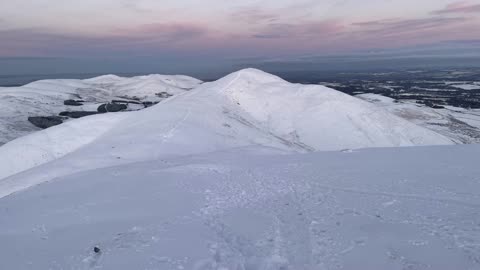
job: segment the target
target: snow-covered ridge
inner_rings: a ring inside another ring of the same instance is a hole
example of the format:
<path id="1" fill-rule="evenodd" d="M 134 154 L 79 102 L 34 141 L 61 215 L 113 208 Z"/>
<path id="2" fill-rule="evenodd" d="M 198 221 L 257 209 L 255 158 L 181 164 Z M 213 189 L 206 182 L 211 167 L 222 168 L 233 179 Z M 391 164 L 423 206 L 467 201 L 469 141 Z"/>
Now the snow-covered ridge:
<path id="1" fill-rule="evenodd" d="M 193 90 L 175 96 L 157 105 L 141 111 L 126 113 L 110 118 L 111 114 L 91 117 L 61 125 L 13 141 L 0 148 L 0 179 L 58 159 L 63 156 L 67 157 L 56 161 L 50 174 L 43 179 L 25 180 L 28 187 L 32 182 L 48 180 L 58 175 L 82 170 L 83 166 L 76 166 L 76 159 L 95 160 L 89 168 L 99 168 L 118 164 L 210 152 L 255 145 L 290 152 L 324 151 L 361 148 L 453 144 L 450 139 L 402 119 L 372 104 L 322 86 L 291 84 L 275 76 L 253 69 L 247 69 L 229 75 L 217 81 L 203 84 Z M 93 130 L 86 140 L 78 139 L 76 130 L 89 130 Z M 9 188 L 0 185 L 0 192 L 10 192 Z M 64 163 L 68 170 L 61 171 L 59 164 Z M 70 142 L 64 149 L 59 141 Z M 95 129 L 99 122 L 103 123 L 102 129 Z M 17 149 L 25 149 L 19 156 Z"/>
<path id="2" fill-rule="evenodd" d="M 317 85 L 311 85 L 291 84 L 275 76 L 253 69 L 246 69 L 230 75 L 216 82 L 214 86 L 206 84 L 198 88 L 205 88 L 222 89 L 224 94 L 235 104 L 250 116 L 260 125 L 269 131 L 287 140 L 301 144 L 312 150 L 337 150 L 346 148 L 384 147 L 441 144 L 450 144 L 450 140 L 426 129 L 422 128 L 356 98 L 332 89 Z"/>
<path id="3" fill-rule="evenodd" d="M 96 115 L 70 121 L 14 140 L 0 147 L 0 269 L 189 269 L 196 270 L 229 269 L 246 270 L 315 269 L 478 269 L 480 264 L 480 168 L 477 161 L 480 145 L 469 145 L 356 149 L 365 147 L 451 144 L 450 139 L 408 121 L 389 112 L 391 99 L 378 97 L 369 102 L 324 87 L 291 84 L 277 77 L 257 70 L 247 69 L 174 96 L 144 110 Z M 107 76 L 96 80 L 111 83 L 119 78 Z"/>
<path id="4" fill-rule="evenodd" d="M 40 129 L 27 121 L 28 117 L 49 116 L 54 116 L 64 111 L 96 111 L 99 105 L 116 100 L 133 100 L 136 104 L 145 102 L 152 103 L 158 102 L 169 96 L 178 94 L 194 88 L 202 82 L 194 78 L 180 75 L 151 75 L 126 78 L 113 75 L 106 75 L 90 79 L 82 80 L 65 79 L 36 81 L 20 87 L 8 87 L 0 88 L 0 145 L 19 137 L 29 134 Z M 85 100 L 84 106 L 73 107 L 64 105 L 64 100 Z M 128 105 L 129 109 L 134 110 L 144 107 L 133 103 Z"/>

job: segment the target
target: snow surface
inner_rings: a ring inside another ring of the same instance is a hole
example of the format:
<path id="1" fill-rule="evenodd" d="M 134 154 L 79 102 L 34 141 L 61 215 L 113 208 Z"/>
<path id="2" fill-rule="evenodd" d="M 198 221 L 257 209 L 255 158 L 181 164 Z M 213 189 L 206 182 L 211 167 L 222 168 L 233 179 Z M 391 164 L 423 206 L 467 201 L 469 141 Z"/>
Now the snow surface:
<path id="1" fill-rule="evenodd" d="M 172 95 L 184 92 L 199 85 L 201 81 L 187 76 L 167 75 L 153 75 L 124 78 L 113 75 L 108 75 L 85 80 L 62 79 L 58 80 L 44 80 L 35 82 L 19 87 L 10 87 L 0 88 L 0 145 L 17 138 L 40 130 L 26 120 L 31 116 L 47 116 L 58 115 L 61 111 L 76 110 L 95 111 L 100 104 L 124 97 L 140 99 L 142 101 L 162 101 L 154 94 L 166 92 Z M 74 107 L 65 106 L 63 102 L 69 99 L 82 99 L 88 102 L 86 106 Z"/>
<path id="2" fill-rule="evenodd" d="M 326 87 L 291 84 L 261 71 L 247 69 L 175 96 L 142 111 L 97 115 L 71 121 L 12 141 L 0 147 L 0 269 L 161 269 L 226 270 L 421 269 L 459 269 L 472 270 L 480 268 L 480 172 L 478 161 L 480 145 L 462 145 L 389 148 L 382 147 L 453 143 L 448 138 L 388 112 L 389 108 L 346 95 Z M 111 83 L 121 79 L 114 76 L 104 76 L 96 79 L 102 83 Z"/>
<path id="3" fill-rule="evenodd" d="M 83 172 L 69 175 L 19 193 L 0 199 L 0 269 L 223 269 L 257 269 L 261 270 L 300 269 L 458 269 L 471 270 L 480 268 L 480 169 L 478 165 L 479 145 L 460 146 L 393 148 L 286 155 L 271 154 L 269 149 L 236 149 L 179 158 L 161 159 L 89 171 L 86 159 Z M 102 251 L 97 254 L 92 251 L 95 245 Z"/>
<path id="4" fill-rule="evenodd" d="M 23 137 L 6 144 L 0 148 L 0 179 L 6 176 L 14 174 L 57 159 L 77 150 L 99 138 L 121 120 L 125 118 L 125 115 L 120 113 L 97 115 L 75 121 L 65 123 L 60 126 L 56 126 L 46 130 L 39 131 L 29 136 Z M 1 189 L 0 194 L 6 191 L 6 189 Z M 3 182 L 0 182 L 1 187 Z"/>

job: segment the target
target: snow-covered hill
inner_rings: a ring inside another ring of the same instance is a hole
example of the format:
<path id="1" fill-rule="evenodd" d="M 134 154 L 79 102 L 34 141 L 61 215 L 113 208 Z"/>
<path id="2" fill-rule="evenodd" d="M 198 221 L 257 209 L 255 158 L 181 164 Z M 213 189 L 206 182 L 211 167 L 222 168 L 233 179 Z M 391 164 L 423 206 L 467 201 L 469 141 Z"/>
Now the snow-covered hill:
<path id="1" fill-rule="evenodd" d="M 214 86 L 206 84 L 198 88 L 205 88 L 222 89 L 218 92 L 225 96 L 254 122 L 266 130 L 273 133 L 286 140 L 302 145 L 311 150 L 337 150 L 345 148 L 353 148 L 447 144 L 452 143 L 449 139 L 405 121 L 377 107 L 335 90 L 316 85 L 291 84 L 275 76 L 257 70 L 247 69 L 230 75 L 216 82 Z"/>
<path id="2" fill-rule="evenodd" d="M 177 94 L 195 87 L 202 82 L 191 77 L 183 76 L 154 75 L 125 78 L 112 75 L 108 75 L 86 80 L 46 80 L 34 82 L 20 87 L 8 87 L 0 88 L 0 145 L 19 137 L 41 130 L 28 122 L 28 117 L 45 116 L 53 116 L 65 111 L 96 111 L 99 105 L 116 100 L 120 100 L 144 102 L 159 102 L 167 96 L 159 96 L 160 93 L 167 93 L 171 95 Z M 66 106 L 63 101 L 72 99 L 85 101 L 83 106 Z M 133 110 L 144 107 L 136 104 L 129 104 L 129 109 Z"/>
<path id="3" fill-rule="evenodd" d="M 60 173 L 63 167 L 56 163 L 46 178 L 56 177 L 67 172 L 80 171 L 84 166 L 75 159 L 98 160 L 90 165 L 97 168 L 116 165 L 122 163 L 210 152 L 254 145 L 258 145 L 293 152 L 321 151 L 379 147 L 452 144 L 451 139 L 406 121 L 372 104 L 328 88 L 314 85 L 310 86 L 291 84 L 277 77 L 257 70 L 248 69 L 234 73 L 214 82 L 206 83 L 186 93 L 172 97 L 158 105 L 141 111 L 117 114 L 96 115 L 47 129 L 13 141 L 0 148 L 0 179 L 57 159 L 68 154 L 68 158 L 57 161 L 69 168 Z M 33 179 L 23 178 L 26 186 L 47 180 L 33 175 Z M 13 191 L 4 184 L 0 183 L 0 195 Z M 20 187 L 17 182 L 13 186 Z"/>
<path id="4" fill-rule="evenodd" d="M 480 265 L 480 169 L 476 158 L 480 153 L 479 145 L 456 145 L 447 137 L 397 116 L 380 106 L 322 86 L 291 84 L 277 77 L 257 70 L 247 69 L 229 75 L 217 81 L 202 84 L 190 91 L 181 90 L 172 97 L 154 106 L 138 111 L 94 115 L 71 121 L 16 139 L 0 147 L 0 269 L 190 269 L 194 270 L 377 269 L 478 269 Z M 94 84 L 105 89 L 111 84 L 119 91 L 140 95 L 135 85 L 115 76 L 103 76 L 87 81 L 67 81 L 76 90 L 79 83 Z M 149 76 L 142 85 L 146 99 L 152 93 L 150 85 L 161 84 L 163 76 Z M 357 148 L 431 145 L 443 146 L 361 149 Z M 187 88 L 180 76 L 178 82 L 168 87 Z M 92 90 L 90 97 L 98 98 L 104 95 Z"/>

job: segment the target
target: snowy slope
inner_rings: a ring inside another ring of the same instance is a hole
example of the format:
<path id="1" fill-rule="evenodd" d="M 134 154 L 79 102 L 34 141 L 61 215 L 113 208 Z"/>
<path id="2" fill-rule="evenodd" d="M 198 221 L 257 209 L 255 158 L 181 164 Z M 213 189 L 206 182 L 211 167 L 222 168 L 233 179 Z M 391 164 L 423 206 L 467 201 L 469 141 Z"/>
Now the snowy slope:
<path id="1" fill-rule="evenodd" d="M 178 94 L 191 89 L 200 84 L 202 82 L 191 77 L 180 75 L 166 75 L 152 74 L 154 75 L 140 76 L 129 78 L 122 78 L 117 76 L 111 75 L 102 76 L 95 78 L 84 80 L 85 82 L 97 85 L 106 85 L 111 84 L 115 95 L 116 96 L 134 97 L 143 100 L 147 100 L 162 92 L 166 92 L 173 95 Z"/>
<path id="2" fill-rule="evenodd" d="M 190 269 L 194 270 L 229 269 L 271 270 L 290 269 L 369 269 L 373 270 L 396 269 L 474 270 L 480 268 L 480 171 L 477 158 L 480 152 L 479 145 L 397 148 L 360 150 L 349 153 L 333 152 L 288 155 L 268 154 L 269 150 L 255 148 L 239 149 L 180 158 L 162 159 L 96 170 L 87 170 L 89 163 L 84 159 L 85 170 L 4 198 L 0 199 L 0 269 L 109 269 L 116 270 L 139 269 Z M 99 247 L 100 253 L 94 253 L 93 247 Z M 38 170 L 37 175 L 49 172 Z"/>
<path id="3" fill-rule="evenodd" d="M 124 163 L 176 156 L 204 153 L 246 146 L 257 145 L 288 151 L 301 152 L 351 149 L 371 147 L 381 147 L 452 144 L 450 139 L 397 117 L 369 103 L 322 86 L 308 86 L 291 84 L 277 77 L 257 70 L 248 69 L 234 73 L 214 82 L 204 84 L 184 94 L 178 95 L 153 107 L 141 111 L 124 113 L 109 120 L 109 115 L 90 117 L 51 128 L 11 142 L 0 148 L 0 179 L 57 159 L 68 154 L 67 158 L 56 163 L 47 175 L 40 176 L 34 175 L 22 178 L 23 184 L 0 181 L 0 194 L 7 194 L 36 183 L 46 181 L 69 172 L 82 170 L 83 166 L 76 166 L 78 157 L 97 161 L 91 165 L 99 168 Z M 108 122 L 99 129 L 94 129 L 86 141 L 77 139 L 77 130 L 88 130 L 98 125 L 98 121 Z M 25 149 L 19 155 L 17 149 Z M 57 144 L 58 140 L 66 143 Z M 88 143 L 89 148 L 83 148 Z"/>
<path id="4" fill-rule="evenodd" d="M 52 116 L 64 111 L 74 110 L 87 111 L 95 111 L 100 104 L 124 97 L 131 98 L 136 98 L 142 101 L 159 101 L 163 99 L 155 95 L 164 92 L 174 95 L 193 88 L 201 83 L 199 80 L 185 76 L 153 75 L 124 78 L 113 75 L 108 75 L 85 80 L 44 80 L 35 82 L 19 87 L 8 87 L 0 88 L 0 145 L 19 137 L 40 130 L 27 121 L 28 117 L 35 116 Z M 87 101 L 84 106 L 76 107 L 65 106 L 63 102 L 70 99 Z"/>
<path id="5" fill-rule="evenodd" d="M 291 84 L 277 77 L 257 70 L 246 69 L 172 97 L 154 106 L 140 111 L 102 114 L 71 121 L 12 141 L 0 147 L 0 269 L 170 269 L 215 270 L 432 269 L 478 269 L 480 265 L 480 170 L 478 165 L 479 145 L 471 145 L 360 149 L 356 148 L 453 144 L 449 138 L 394 115 L 380 106 L 324 87 Z M 94 79 L 96 85 L 122 85 L 129 90 L 130 84 L 115 76 L 104 76 Z M 164 77 L 153 76 L 148 78 L 159 83 Z M 68 82 L 75 90 L 78 82 Z"/>
<path id="6" fill-rule="evenodd" d="M 424 105 L 418 104 L 413 101 L 396 101 L 390 98 L 375 94 L 362 94 L 355 96 L 372 103 L 400 117 L 441 134 L 450 138 L 457 143 L 469 144 L 474 143 L 480 143 L 480 109 L 469 109 L 447 106 L 443 109 L 434 109 Z"/>
<path id="7" fill-rule="evenodd" d="M 316 85 L 309 85 L 291 84 L 275 76 L 257 70 L 247 69 L 230 75 L 217 82 L 218 86 L 204 85 L 199 88 L 226 89 L 221 93 L 226 96 L 242 110 L 267 129 L 284 138 L 314 150 L 335 150 L 347 148 L 402 146 L 437 144 L 447 144 L 452 143 L 449 139 L 405 121 L 387 112 L 360 100 L 332 89 Z"/>

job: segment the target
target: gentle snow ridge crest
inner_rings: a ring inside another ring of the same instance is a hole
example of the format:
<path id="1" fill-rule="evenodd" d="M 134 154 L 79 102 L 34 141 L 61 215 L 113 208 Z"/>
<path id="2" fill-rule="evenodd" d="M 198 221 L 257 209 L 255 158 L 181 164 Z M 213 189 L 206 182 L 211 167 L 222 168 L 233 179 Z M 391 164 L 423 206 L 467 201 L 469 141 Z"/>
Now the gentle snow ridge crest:
<path id="1" fill-rule="evenodd" d="M 450 139 L 400 118 L 370 103 L 323 86 L 292 84 L 276 76 L 254 69 L 245 69 L 213 82 L 202 84 L 193 90 L 182 93 L 143 111 L 123 113 L 114 116 L 110 114 L 99 117 L 89 117 L 24 137 L 0 147 L 0 179 L 58 159 L 51 177 L 83 170 L 82 166 L 73 167 L 77 160 L 91 161 L 90 169 L 175 156 L 188 155 L 219 151 L 238 147 L 257 146 L 273 148 L 289 152 L 327 151 L 358 148 L 453 144 Z M 85 141 L 78 139 L 76 130 L 86 129 Z M 150 75 L 149 80 L 165 80 L 162 75 Z M 57 147 L 71 141 L 76 143 L 74 147 Z M 70 169 L 61 171 L 58 167 L 63 162 Z M 16 149 L 24 149 L 21 155 L 12 155 Z M 107 76 L 96 80 L 115 80 L 115 77 Z M 146 91 L 140 87 L 139 91 Z"/>

